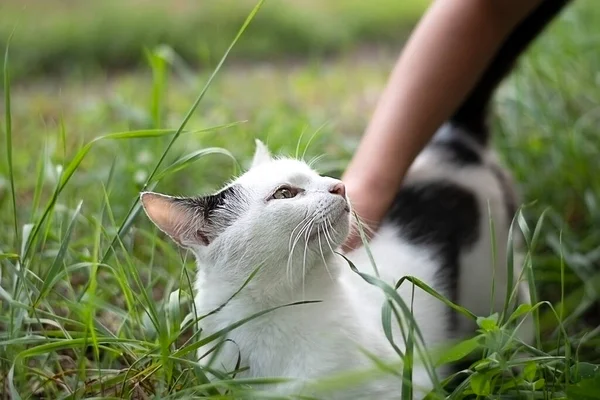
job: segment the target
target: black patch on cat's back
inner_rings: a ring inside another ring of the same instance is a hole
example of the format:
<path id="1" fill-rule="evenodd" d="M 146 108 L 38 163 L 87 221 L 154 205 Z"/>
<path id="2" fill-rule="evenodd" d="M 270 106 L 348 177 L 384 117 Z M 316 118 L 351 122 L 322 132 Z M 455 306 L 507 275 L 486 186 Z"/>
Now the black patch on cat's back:
<path id="1" fill-rule="evenodd" d="M 452 301 L 457 302 L 458 298 L 459 258 L 461 251 L 468 248 L 476 242 L 479 235 L 480 212 L 476 195 L 469 190 L 452 183 L 444 181 L 432 181 L 415 184 L 410 184 L 402 187 L 384 221 L 399 227 L 402 238 L 416 245 L 423 245 L 435 250 L 441 261 L 442 273 Z M 457 327 L 456 314 L 452 313 L 450 317 L 451 330 Z"/>
<path id="2" fill-rule="evenodd" d="M 434 181 L 402 186 L 386 218 L 390 222 L 402 228 L 403 236 L 410 241 L 419 244 L 429 244 L 444 247 L 453 247 L 460 248 L 467 247 L 476 241 L 479 232 L 479 208 L 475 194 L 467 189 L 452 183 L 440 181 Z"/>

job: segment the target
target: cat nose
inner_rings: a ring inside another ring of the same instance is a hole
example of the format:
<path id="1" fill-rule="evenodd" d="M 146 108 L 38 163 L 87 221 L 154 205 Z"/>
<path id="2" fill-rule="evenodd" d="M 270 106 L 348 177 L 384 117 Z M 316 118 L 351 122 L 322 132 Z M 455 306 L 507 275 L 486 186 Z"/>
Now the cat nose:
<path id="1" fill-rule="evenodd" d="M 346 189 L 344 184 L 341 182 L 339 182 L 335 184 L 329 189 L 329 192 L 335 195 L 339 195 L 345 198 L 346 193 Z"/>

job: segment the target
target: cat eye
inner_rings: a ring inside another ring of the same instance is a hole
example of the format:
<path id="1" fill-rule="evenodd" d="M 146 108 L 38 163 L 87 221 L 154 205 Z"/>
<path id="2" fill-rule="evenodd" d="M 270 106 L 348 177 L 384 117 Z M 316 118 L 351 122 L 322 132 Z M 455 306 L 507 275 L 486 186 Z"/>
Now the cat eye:
<path id="1" fill-rule="evenodd" d="M 299 192 L 299 190 L 286 186 L 284 186 L 279 188 L 275 191 L 271 197 L 273 199 L 289 199 L 295 197 Z"/>

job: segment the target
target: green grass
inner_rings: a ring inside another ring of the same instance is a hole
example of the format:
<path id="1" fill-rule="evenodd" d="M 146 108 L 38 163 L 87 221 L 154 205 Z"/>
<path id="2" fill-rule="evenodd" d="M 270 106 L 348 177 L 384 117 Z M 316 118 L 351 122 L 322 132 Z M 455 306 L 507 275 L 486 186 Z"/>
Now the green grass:
<path id="1" fill-rule="evenodd" d="M 12 58 L 13 76 L 22 79 L 49 73 L 90 75 L 99 71 L 118 70 L 145 63 L 144 48 L 164 44 L 170 46 L 185 60 L 211 68 L 227 47 L 230 40 L 254 4 L 251 0 L 228 0 L 210 1 L 178 0 L 166 2 L 158 0 L 119 1 L 115 0 L 89 1 L 33 0 L 4 0 L 0 6 L 0 47 L 4 47 L 14 29 Z M 323 2 L 312 0 L 292 0 L 286 2 L 268 1 L 243 39 L 238 45 L 234 57 L 241 60 L 272 58 L 317 56 L 342 52 L 360 42 L 375 40 L 396 43 L 403 38 L 422 12 L 430 0 L 373 0 L 368 3 L 360 0 L 330 0 Z"/>
<path id="2" fill-rule="evenodd" d="M 0 398 L 20 398 L 155 397 L 189 398 L 190 394 L 216 398 L 228 388 L 231 396 L 247 394 L 243 382 L 234 383 L 225 376 L 216 384 L 207 383 L 204 373 L 194 362 L 196 347 L 211 348 L 216 339 L 196 333 L 190 304 L 194 271 L 193 262 L 138 214 L 137 195 L 165 155 L 150 186 L 167 193 L 190 194 L 215 190 L 241 169 L 231 156 L 244 166 L 252 153 L 254 136 L 265 140 L 273 150 L 293 155 L 302 136 L 301 152 L 313 132 L 319 131 L 307 151 L 307 158 L 322 156 L 316 166 L 326 174 L 339 175 L 350 158 L 396 55 L 388 51 L 348 52 L 327 62 L 224 64 L 169 152 L 164 152 L 213 71 L 196 71 L 167 48 L 149 47 L 148 66 L 139 71 L 115 75 L 71 76 L 60 81 L 19 81 L 9 90 L 5 82 L 0 157 Z M 491 393 L 508 398 L 598 399 L 600 380 L 591 363 L 599 364 L 600 216 L 599 148 L 597 75 L 600 68 L 599 37 L 593 33 L 600 20 L 600 7 L 592 0 L 578 2 L 529 52 L 498 98 L 495 125 L 498 134 L 494 143 L 520 185 L 526 206 L 518 223 L 527 234 L 530 254 L 527 263 L 535 275 L 540 317 L 540 343 L 521 351 L 536 358 L 528 362 L 515 353 L 516 339 L 507 338 L 512 329 L 490 316 L 477 316 L 482 330 L 477 338 L 446 349 L 439 359 L 449 363 L 476 349 L 485 350 L 454 388 L 453 399 L 484 397 Z M 384 330 L 404 308 L 397 298 L 385 311 Z M 16 39 L 9 52 L 11 72 L 20 65 L 13 57 L 20 44 Z M 411 335 L 414 353 L 419 352 L 418 330 Z M 242 21 L 229 34 L 218 35 L 228 45 Z M 252 24 L 239 43 L 253 35 Z M 522 366 L 521 372 L 511 372 L 511 366 Z M 407 374 L 412 366 L 408 362 L 402 371 Z M 375 277 L 365 277 L 379 286 Z"/>

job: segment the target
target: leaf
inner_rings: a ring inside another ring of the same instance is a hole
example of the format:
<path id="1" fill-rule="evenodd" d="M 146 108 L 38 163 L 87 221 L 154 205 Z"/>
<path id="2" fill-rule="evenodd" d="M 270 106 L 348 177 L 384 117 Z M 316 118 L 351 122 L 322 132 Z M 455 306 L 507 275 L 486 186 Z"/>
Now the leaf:
<path id="1" fill-rule="evenodd" d="M 480 341 L 481 336 L 476 336 L 476 337 L 466 340 L 460 342 L 453 346 L 448 349 L 444 350 L 436 363 L 436 366 L 439 366 L 457 361 L 463 358 L 478 348 L 480 345 L 479 341 Z"/>
<path id="2" fill-rule="evenodd" d="M 509 323 L 532 310 L 532 306 L 529 304 L 520 304 L 517 308 L 508 319 L 507 323 Z"/>
<path id="3" fill-rule="evenodd" d="M 600 400 L 600 377 L 595 377 L 597 378 L 583 380 L 577 384 L 568 386 L 567 391 L 567 398 L 571 400 Z"/>
<path id="4" fill-rule="evenodd" d="M 476 372 L 471 377 L 471 388 L 475 394 L 482 396 L 488 396 L 491 392 L 491 377 L 484 373 Z"/>
<path id="5" fill-rule="evenodd" d="M 567 387 L 567 395 L 568 399 L 587 400 L 596 400 L 600 399 L 600 365 L 598 365 L 582 362 L 574 364 L 569 370 L 572 378 L 576 383 Z"/>
<path id="6" fill-rule="evenodd" d="M 484 331 L 489 332 L 498 330 L 498 326 L 497 324 L 498 318 L 498 314 L 494 314 L 488 317 L 478 317 L 476 321 L 478 326 L 484 330 Z"/>
<path id="7" fill-rule="evenodd" d="M 574 382 L 578 382 L 582 380 L 589 379 L 600 378 L 600 365 L 593 364 L 584 362 L 580 362 L 570 367 L 570 374 L 571 378 Z"/>
<path id="8" fill-rule="evenodd" d="M 533 383 L 533 387 L 535 390 L 539 390 L 543 388 L 545 385 L 545 378 L 544 380 L 543 378 L 538 380 Z"/>
<path id="9" fill-rule="evenodd" d="M 537 368 L 537 366 L 535 362 L 527 362 L 523 371 L 523 375 L 526 380 L 530 382 L 534 380 L 536 374 Z"/>

